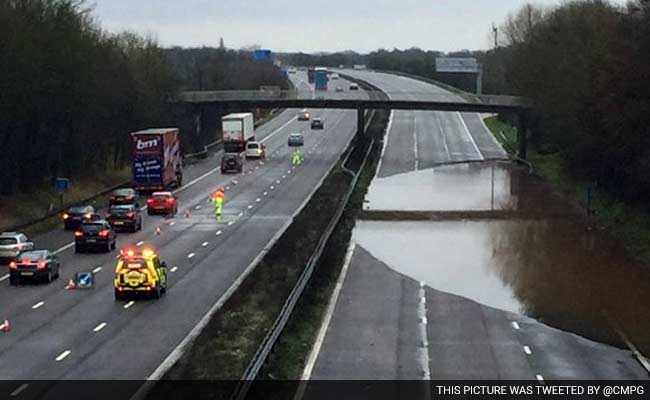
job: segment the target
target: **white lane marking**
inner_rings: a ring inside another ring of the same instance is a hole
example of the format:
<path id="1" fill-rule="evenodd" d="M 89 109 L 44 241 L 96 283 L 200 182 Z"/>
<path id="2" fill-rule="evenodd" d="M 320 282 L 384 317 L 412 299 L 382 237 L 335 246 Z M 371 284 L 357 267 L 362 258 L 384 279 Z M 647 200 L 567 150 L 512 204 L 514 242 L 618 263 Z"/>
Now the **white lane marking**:
<path id="1" fill-rule="evenodd" d="M 45 304 L 43 301 L 41 301 L 37 303 L 32 306 L 32 309 L 37 309 L 41 307 Z"/>
<path id="2" fill-rule="evenodd" d="M 251 209 L 253 208 L 253 205 L 247 205 L 249 206 L 246 208 Z"/>
<path id="3" fill-rule="evenodd" d="M 126 309 L 130 308 L 134 303 L 134 301 L 130 301 L 124 305 L 123 308 Z"/>
<path id="4" fill-rule="evenodd" d="M 171 221 L 169 224 L 170 226 L 174 226 L 175 225 L 175 221 Z"/>
<path id="5" fill-rule="evenodd" d="M 218 236 L 222 234 L 222 231 L 220 230 L 218 231 L 217 231 L 215 235 Z"/>
<path id="6" fill-rule="evenodd" d="M 144 244 L 144 242 L 142 241 L 140 241 L 136 243 L 136 246 L 140 246 Z"/>
<path id="7" fill-rule="evenodd" d="M 542 375 L 541 374 L 537 374 L 536 377 L 536 378 L 540 383 L 544 383 L 544 379 Z"/>
<path id="8" fill-rule="evenodd" d="M 230 226 L 235 222 L 233 221 L 229 221 L 227 225 Z"/>
<path id="9" fill-rule="evenodd" d="M 519 330 L 520 330 L 520 326 L 519 326 L 518 322 L 514 321 L 512 321 L 512 325 L 514 329 Z"/>
<path id="10" fill-rule="evenodd" d="M 199 206 L 198 204 L 195 208 L 196 210 L 200 210 L 201 208 L 200 204 Z"/>
<path id="11" fill-rule="evenodd" d="M 8 279 L 10 275 L 8 274 L 5 275 L 1 277 L 0 278 L 0 282 L 5 280 Z"/>
<path id="12" fill-rule="evenodd" d="M 55 360 L 58 362 L 59 361 L 61 361 L 70 355 L 71 351 L 69 350 L 65 350 L 65 351 L 61 353 L 61 354 L 57 356 Z"/>
<path id="13" fill-rule="evenodd" d="M 420 323 L 424 325 L 426 325 L 428 322 L 427 318 L 425 317 L 427 316 L 424 316 L 420 318 Z"/>
<path id="14" fill-rule="evenodd" d="M 524 351 L 527 355 L 531 355 L 532 353 L 532 352 L 529 346 L 523 346 Z"/>
<path id="15" fill-rule="evenodd" d="M 294 116 L 294 117 L 274 131 L 263 139 L 262 138 L 261 143 L 264 143 L 270 139 L 276 134 L 286 127 L 287 126 L 292 122 L 297 119 L 297 116 Z"/>
<path id="16" fill-rule="evenodd" d="M 439 127 L 439 129 L 443 144 L 443 146 L 447 155 L 447 159 L 451 162 L 451 154 L 449 150 L 448 146 L 444 133 L 444 131 L 440 117 L 439 113 L 435 113 L 435 119 Z"/>
<path id="17" fill-rule="evenodd" d="M 383 163 L 385 152 L 387 147 L 388 141 L 392 126 L 393 121 L 394 111 L 391 111 L 389 117 L 389 118 L 386 129 L 386 133 L 384 136 L 384 140 L 380 157 L 376 171 L 375 178 L 376 178 L 380 171 Z"/>
<path id="18" fill-rule="evenodd" d="M 468 136 L 472 144 L 475 149 L 481 160 L 484 159 L 484 158 L 478 147 L 467 126 L 462 117 L 461 113 L 457 112 L 459 118 L 464 128 L 464 129 Z"/>
<path id="19" fill-rule="evenodd" d="M 188 254 L 187 258 L 191 258 L 190 259 L 194 257 L 195 255 L 195 253 L 192 253 Z"/>
<path id="20" fill-rule="evenodd" d="M 276 184 L 280 184 L 280 180 L 276 180 Z"/>
<path id="21" fill-rule="evenodd" d="M 244 215 L 243 212 L 240 212 L 238 215 L 238 217 L 242 217 Z"/>
<path id="22" fill-rule="evenodd" d="M 214 173 L 220 169 L 220 166 L 209 171 L 195 179 L 185 184 L 180 188 L 175 190 L 173 193 L 178 193 L 184 190 L 200 181 L 210 175 Z"/>
<path id="23" fill-rule="evenodd" d="M 270 186 L 270 189 L 273 190 L 276 188 L 274 186 Z"/>
<path id="24" fill-rule="evenodd" d="M 286 175 L 284 175 L 283 174 L 282 179 L 285 179 L 286 177 Z"/>
<path id="25" fill-rule="evenodd" d="M 328 302 L 327 309 L 318 332 L 316 339 L 310 353 L 301 377 L 300 379 L 307 382 L 310 378 L 328 329 L 344 282 L 347 274 L 356 245 L 355 241 L 351 241 L 346 252 L 345 260 L 331 297 Z"/>
<path id="26" fill-rule="evenodd" d="M 419 168 L 418 148 L 417 127 L 417 116 L 415 111 L 413 111 L 414 117 L 413 137 L 414 141 L 414 146 L 413 144 L 414 152 L 414 169 L 416 172 Z"/>
<path id="27" fill-rule="evenodd" d="M 102 267 L 98 267 L 92 270 L 93 273 L 97 273 L 101 271 L 102 269 Z"/>
<path id="28" fill-rule="evenodd" d="M 23 384 L 19 386 L 10 394 L 11 397 L 15 397 L 17 396 L 26 389 L 29 385 L 27 384 Z"/>
<path id="29" fill-rule="evenodd" d="M 287 173 L 291 173 L 291 170 L 288 170 Z"/>
<path id="30" fill-rule="evenodd" d="M 256 202 L 260 202 L 261 200 L 261 198 L 258 198 L 254 201 Z"/>
<path id="31" fill-rule="evenodd" d="M 226 190 L 230 190 L 230 186 L 226 186 L 225 188 Z"/>
<path id="32" fill-rule="evenodd" d="M 428 380 L 430 379 L 430 370 L 429 365 L 430 361 L 429 356 L 427 326 L 428 322 L 427 318 L 426 297 L 425 282 L 420 280 L 419 285 L 418 294 L 420 301 L 418 305 L 418 314 L 420 323 L 418 327 L 419 328 L 420 340 L 421 345 L 418 350 L 418 356 L 423 379 Z"/>
<path id="33" fill-rule="evenodd" d="M 103 322 L 99 324 L 93 329 L 93 332 L 98 332 L 105 328 L 107 325 L 107 323 L 105 322 Z"/>
<path id="34" fill-rule="evenodd" d="M 263 192 L 263 196 L 267 196 L 268 194 L 268 192 Z"/>
<path id="35" fill-rule="evenodd" d="M 204 247 L 208 246 L 209 243 L 207 241 L 202 243 L 202 247 Z"/>
<path id="36" fill-rule="evenodd" d="M 55 254 L 55 255 L 70 248 L 74 246 L 75 243 L 73 242 L 70 243 L 52 252 Z"/>
<path id="37" fill-rule="evenodd" d="M 172 273 L 178 270 L 178 268 L 179 267 L 175 266 L 171 268 L 170 272 L 172 272 Z"/>

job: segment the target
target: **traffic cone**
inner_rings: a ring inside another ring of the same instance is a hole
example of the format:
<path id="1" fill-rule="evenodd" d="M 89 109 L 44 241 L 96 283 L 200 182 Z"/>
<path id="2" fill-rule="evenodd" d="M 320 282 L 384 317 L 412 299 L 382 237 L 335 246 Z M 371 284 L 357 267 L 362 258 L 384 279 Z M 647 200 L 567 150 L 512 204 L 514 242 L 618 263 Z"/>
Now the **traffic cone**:
<path id="1" fill-rule="evenodd" d="M 186 209 L 185 212 L 185 218 L 190 218 L 190 213 L 189 209 Z"/>
<path id="2" fill-rule="evenodd" d="M 76 285 L 73 279 L 70 279 L 68 283 L 65 288 L 66 290 L 75 289 L 76 287 Z"/>
<path id="3" fill-rule="evenodd" d="M 1 327 L 0 326 L 0 331 L 5 332 L 5 333 L 10 331 L 11 329 L 9 322 L 7 318 L 5 318 L 3 323 Z"/>
<path id="4" fill-rule="evenodd" d="M 155 230 L 155 235 L 159 235 L 161 234 L 161 230 L 160 226 L 157 226 Z"/>

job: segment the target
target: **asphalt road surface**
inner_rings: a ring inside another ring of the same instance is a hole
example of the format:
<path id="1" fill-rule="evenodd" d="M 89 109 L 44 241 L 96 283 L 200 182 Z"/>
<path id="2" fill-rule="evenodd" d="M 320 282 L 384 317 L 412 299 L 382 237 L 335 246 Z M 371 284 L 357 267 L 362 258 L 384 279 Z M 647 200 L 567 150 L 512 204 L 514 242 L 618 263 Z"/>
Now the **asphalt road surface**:
<path id="1" fill-rule="evenodd" d="M 330 317 L 321 328 L 324 334 L 314 347 L 315 351 L 303 377 L 315 380 L 417 380 L 426 378 L 449 380 L 479 379 L 484 380 L 609 380 L 647 379 L 647 373 L 630 352 L 587 340 L 576 335 L 552 328 L 520 315 L 488 307 L 466 298 L 436 290 L 395 271 L 369 253 L 359 244 L 353 248 L 348 268 L 343 277 L 340 293 L 334 304 Z"/>
<path id="2" fill-rule="evenodd" d="M 409 111 L 399 110 L 392 113 L 386 144 L 377 176 L 385 177 L 401 173 L 430 168 L 442 163 L 470 160 L 495 159 L 506 159 L 506 153 L 498 144 L 484 124 L 478 113 L 467 113 L 427 111 Z M 462 98 L 439 87 L 421 81 L 390 74 L 365 71 L 345 70 L 344 72 L 353 77 L 367 81 L 385 92 L 393 100 L 411 100 L 464 101 Z"/>
<path id="3" fill-rule="evenodd" d="M 34 239 L 38 247 L 56 250 L 61 263 L 61 279 L 48 285 L 9 286 L 5 266 L 0 273 L 0 315 L 9 319 L 11 331 L 0 335 L 0 376 L 5 380 L 146 379 L 157 368 L 209 310 L 286 227 L 338 159 L 356 131 L 356 112 L 340 110 L 312 110 L 312 116 L 321 116 L 325 123 L 325 130 L 311 131 L 308 122 L 296 121 L 297 110 L 287 110 L 257 130 L 256 137 L 267 145 L 267 161 L 247 160 L 243 174 L 223 175 L 218 170 L 220 153 L 185 170 L 186 184 L 176 193 L 181 203 L 175 219 L 143 215 L 143 230 L 137 233 L 118 235 L 118 248 L 128 245 L 154 245 L 168 266 L 169 287 L 166 295 L 156 301 L 116 302 L 113 293 L 113 276 L 117 251 L 106 254 L 75 254 L 71 244 L 73 233 L 57 229 Z M 291 167 L 287 136 L 295 131 L 305 135 L 304 162 L 296 168 Z M 67 281 L 78 271 L 94 271 L 96 288 L 85 290 L 64 290 Z M 215 221 L 209 196 L 219 185 L 227 188 L 223 221 Z M 291 76 L 304 97 L 314 96 L 303 71 Z M 28 386 L 19 391 L 20 398 L 35 397 Z M 0 397 L 5 396 L 18 388 L 7 388 L 8 393 L 0 393 Z M 331 90 L 324 96 L 341 96 Z M 346 96 L 367 96 L 360 92 Z M 160 235 L 155 234 L 156 227 L 160 227 Z"/>

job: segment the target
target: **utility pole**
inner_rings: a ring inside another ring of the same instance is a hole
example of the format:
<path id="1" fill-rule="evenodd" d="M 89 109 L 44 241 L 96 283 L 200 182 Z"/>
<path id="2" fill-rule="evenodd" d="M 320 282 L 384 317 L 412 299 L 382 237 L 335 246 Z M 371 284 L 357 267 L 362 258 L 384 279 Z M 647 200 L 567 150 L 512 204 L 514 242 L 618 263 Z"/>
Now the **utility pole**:
<path id="1" fill-rule="evenodd" d="M 494 23 L 492 24 L 492 28 L 494 39 L 494 51 L 495 49 L 495 52 L 498 47 L 498 28 L 496 27 Z"/>

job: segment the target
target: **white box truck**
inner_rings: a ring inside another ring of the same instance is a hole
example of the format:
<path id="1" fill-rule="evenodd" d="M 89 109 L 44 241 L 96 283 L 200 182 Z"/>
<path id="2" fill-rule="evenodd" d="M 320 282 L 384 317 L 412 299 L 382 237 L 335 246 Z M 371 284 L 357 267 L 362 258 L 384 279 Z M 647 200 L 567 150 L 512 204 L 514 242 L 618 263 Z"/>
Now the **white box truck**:
<path id="1" fill-rule="evenodd" d="M 222 127 L 224 151 L 230 153 L 234 152 L 239 153 L 244 151 L 248 142 L 255 140 L 255 131 L 253 113 L 233 113 L 222 117 Z"/>

